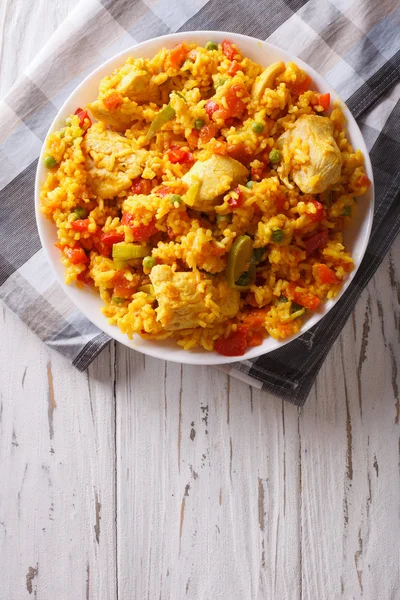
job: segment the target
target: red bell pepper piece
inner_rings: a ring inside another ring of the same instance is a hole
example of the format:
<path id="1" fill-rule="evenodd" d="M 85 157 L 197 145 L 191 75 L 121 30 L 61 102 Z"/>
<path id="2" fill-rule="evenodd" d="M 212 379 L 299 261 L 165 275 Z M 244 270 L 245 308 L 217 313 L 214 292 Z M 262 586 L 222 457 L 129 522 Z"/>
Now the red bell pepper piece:
<path id="1" fill-rule="evenodd" d="M 90 219 L 78 219 L 76 220 L 71 222 L 71 227 L 76 231 L 80 232 L 84 232 L 88 230 L 88 227 L 90 223 Z"/>
<path id="2" fill-rule="evenodd" d="M 311 255 L 314 251 L 321 247 L 325 246 L 328 240 L 329 234 L 328 230 L 320 232 L 310 238 L 306 242 L 306 252 L 307 256 Z"/>
<path id="3" fill-rule="evenodd" d="M 314 310 L 319 306 L 321 302 L 320 298 L 316 295 L 305 291 L 297 290 L 297 286 L 295 282 L 291 282 L 285 291 L 285 295 L 291 300 L 304 307 L 308 309 Z"/>
<path id="4" fill-rule="evenodd" d="M 228 203 L 232 208 L 236 208 L 242 206 L 244 200 L 243 193 L 238 186 L 233 190 L 236 194 L 237 194 L 238 198 L 232 197 L 229 198 Z"/>
<path id="5" fill-rule="evenodd" d="M 316 279 L 322 284 L 330 283 L 335 284 L 339 282 L 339 281 L 334 271 L 324 264 L 317 264 L 313 266 L 313 272 Z"/>
<path id="6" fill-rule="evenodd" d="M 103 102 L 108 110 L 112 112 L 113 111 L 120 107 L 123 102 L 122 98 L 118 93 L 114 91 L 110 95 L 103 99 Z"/>
<path id="7" fill-rule="evenodd" d="M 222 51 L 226 57 L 230 60 L 233 60 L 234 57 L 237 52 L 233 47 L 231 42 L 229 40 L 225 39 L 222 43 Z"/>
<path id="8" fill-rule="evenodd" d="M 225 356 L 239 356 L 243 355 L 247 347 L 247 339 L 248 327 L 244 326 L 239 326 L 236 332 L 232 332 L 227 338 L 222 337 L 217 340 L 214 346 L 214 350 L 218 353 Z"/>
<path id="9" fill-rule="evenodd" d="M 212 116 L 218 109 L 219 111 L 219 105 L 213 100 L 209 100 L 205 105 L 205 110 L 210 119 Z"/>
<path id="10" fill-rule="evenodd" d="M 110 247 L 114 244 L 124 241 L 125 237 L 123 233 L 111 232 L 109 233 L 102 233 L 100 237 L 100 241 L 105 245 L 109 247 Z"/>
<path id="11" fill-rule="evenodd" d="M 89 128 L 92 124 L 92 122 L 89 115 L 87 110 L 83 110 L 82 108 L 77 108 L 77 109 L 74 114 L 78 116 L 79 118 L 79 125 L 81 128 L 85 128 L 85 120 L 87 119 L 89 123 L 88 124 L 87 128 Z"/>
<path id="12" fill-rule="evenodd" d="M 330 105 L 330 93 L 325 93 L 327 94 L 318 94 L 317 99 L 317 104 L 321 106 L 325 112 L 329 107 Z"/>
<path id="13" fill-rule="evenodd" d="M 134 215 L 129 213 L 125 213 L 121 219 L 121 223 L 129 226 L 132 232 L 135 241 L 146 241 L 153 235 L 159 232 L 155 225 L 157 219 L 152 219 L 148 225 L 140 224 L 136 226 L 131 224 L 134 219 Z"/>

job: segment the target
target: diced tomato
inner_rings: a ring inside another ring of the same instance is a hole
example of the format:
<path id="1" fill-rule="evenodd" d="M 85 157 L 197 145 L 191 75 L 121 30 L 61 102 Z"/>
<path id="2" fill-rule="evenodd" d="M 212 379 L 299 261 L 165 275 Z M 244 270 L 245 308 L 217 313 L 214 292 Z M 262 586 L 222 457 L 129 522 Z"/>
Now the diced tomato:
<path id="1" fill-rule="evenodd" d="M 264 327 L 265 319 L 267 315 L 269 309 L 257 309 L 251 311 L 245 316 L 243 320 L 243 324 L 247 326 L 251 330 L 259 330 Z"/>
<path id="2" fill-rule="evenodd" d="M 122 98 L 118 93 L 114 91 L 110 95 L 103 99 L 103 101 L 107 109 L 108 110 L 112 112 L 113 111 L 120 107 L 123 102 Z"/>
<path id="3" fill-rule="evenodd" d="M 317 99 L 317 104 L 321 106 L 323 106 L 322 107 L 324 111 L 328 110 L 328 109 L 330 105 L 330 93 L 325 93 L 327 94 L 318 94 Z"/>
<path id="4" fill-rule="evenodd" d="M 314 205 L 316 209 L 316 213 L 308 213 L 307 211 L 307 216 L 314 222 L 318 222 L 324 219 L 326 215 L 326 212 L 324 207 L 321 203 L 314 199 L 311 199 L 307 201 L 310 202 Z"/>
<path id="5" fill-rule="evenodd" d="M 219 140 L 217 140 L 214 145 L 213 148 L 214 155 L 215 154 L 217 154 L 222 156 L 226 156 L 227 154 L 227 146 L 226 142 Z"/>
<path id="6" fill-rule="evenodd" d="M 371 185 L 371 181 L 369 179 L 366 175 L 362 175 L 357 179 L 356 183 L 358 187 L 367 187 L 367 188 Z"/>
<path id="7" fill-rule="evenodd" d="M 110 245 L 105 244 L 96 236 L 94 239 L 94 245 L 96 249 L 96 250 L 101 256 L 106 257 L 110 257 L 112 248 L 112 246 Z"/>
<path id="8" fill-rule="evenodd" d="M 293 84 L 289 83 L 287 84 L 290 89 L 295 95 L 299 95 L 303 93 L 309 89 L 312 82 L 311 76 L 307 75 L 306 75 L 304 80 L 300 82 L 297 82 Z"/>
<path id="9" fill-rule="evenodd" d="M 138 194 L 142 194 L 146 195 L 150 194 L 151 190 L 151 181 L 147 179 L 141 178 L 143 177 L 139 177 L 135 179 L 132 182 L 131 190 L 134 195 Z"/>
<path id="10" fill-rule="evenodd" d="M 176 146 L 167 152 L 168 156 L 170 162 L 174 164 L 178 163 L 181 164 L 186 164 L 194 161 L 193 155 L 189 151 L 185 150 L 178 146 Z"/>
<path id="11" fill-rule="evenodd" d="M 82 129 L 83 128 L 85 127 L 85 121 L 87 118 L 88 122 L 87 128 L 88 126 L 89 128 L 92 124 L 90 117 L 87 111 L 88 110 L 84 110 L 81 108 L 77 108 L 77 109 L 74 114 L 78 116 L 79 118 L 79 125 Z"/>
<path id="12" fill-rule="evenodd" d="M 339 282 L 339 281 L 333 270 L 326 265 L 322 264 L 315 264 L 313 267 L 313 273 L 316 280 L 323 284 L 330 283 L 335 284 Z"/>
<path id="13" fill-rule="evenodd" d="M 237 198 L 235 197 L 231 197 L 229 198 L 228 203 L 232 208 L 236 208 L 242 206 L 244 200 L 243 193 L 239 187 L 237 186 L 233 191 L 237 194 Z"/>
<path id="14" fill-rule="evenodd" d="M 231 157 L 240 162 L 244 163 L 248 163 L 252 160 L 254 156 L 253 151 L 242 142 L 235 144 L 229 143 L 227 146 L 227 154 Z"/>
<path id="15" fill-rule="evenodd" d="M 178 69 L 181 67 L 187 56 L 187 51 L 186 47 L 184 43 L 179 43 L 174 48 L 169 51 L 165 60 L 164 65 L 165 70 L 170 68 L 174 69 Z"/>
<path id="16" fill-rule="evenodd" d="M 89 258 L 85 253 L 82 247 L 77 243 L 74 247 L 64 246 L 62 249 L 63 253 L 69 260 L 72 264 L 89 263 Z"/>
<path id="17" fill-rule="evenodd" d="M 219 105 L 213 100 L 209 100 L 205 105 L 205 110 L 210 119 L 215 112 L 219 110 Z"/>
<path id="18" fill-rule="evenodd" d="M 291 282 L 285 291 L 285 295 L 291 300 L 304 307 L 308 309 L 314 310 L 319 306 L 321 302 L 320 298 L 316 295 L 308 292 L 297 289 L 297 283 Z"/>
<path id="19" fill-rule="evenodd" d="M 157 219 L 154 219 L 147 225 L 142 224 L 135 226 L 131 224 L 134 219 L 134 215 L 129 213 L 125 213 L 121 219 L 121 223 L 129 226 L 132 232 L 135 241 L 146 241 L 153 235 L 159 232 L 155 225 Z"/>
<path id="20" fill-rule="evenodd" d="M 174 189 L 171 187 L 167 186 L 163 186 L 157 190 L 156 193 L 158 196 L 163 197 L 164 197 L 170 194 L 174 193 Z"/>
<path id="21" fill-rule="evenodd" d="M 234 117 L 239 117 L 243 112 L 246 106 L 242 99 L 248 96 L 248 92 L 243 84 L 236 84 L 227 89 L 225 96 L 229 114 L 229 116 Z"/>
<path id="22" fill-rule="evenodd" d="M 127 299 L 131 298 L 134 292 L 134 288 L 127 286 L 118 286 L 114 288 L 114 296 Z"/>
<path id="23" fill-rule="evenodd" d="M 109 233 L 102 233 L 100 239 L 101 242 L 105 245 L 109 247 L 110 247 L 114 244 L 124 241 L 125 237 L 123 233 L 111 232 Z"/>
<path id="24" fill-rule="evenodd" d="M 239 356 L 243 355 L 247 347 L 247 338 L 248 328 L 245 326 L 239 326 L 236 332 L 232 332 L 227 338 L 222 337 L 217 340 L 213 349 L 218 353 L 225 356 Z"/>
<path id="25" fill-rule="evenodd" d="M 90 223 L 90 219 L 78 219 L 76 220 L 71 222 L 71 227 L 76 231 L 80 232 L 84 232 L 88 230 L 88 227 Z"/>
<path id="26" fill-rule="evenodd" d="M 252 166 L 251 171 L 252 179 L 258 181 L 261 179 L 263 171 L 263 166 L 261 166 L 256 168 Z"/>
<path id="27" fill-rule="evenodd" d="M 223 255 L 226 252 L 225 248 L 217 246 L 218 245 L 212 244 L 210 248 L 210 255 L 212 256 L 219 257 Z"/>
<path id="28" fill-rule="evenodd" d="M 187 141 L 190 147 L 193 148 L 197 148 L 198 146 L 198 144 L 200 133 L 198 130 L 194 129 L 193 128 L 191 132 L 187 137 Z"/>
<path id="29" fill-rule="evenodd" d="M 240 70 L 242 69 L 241 65 L 235 60 L 233 60 L 228 70 L 228 75 L 233 76 Z"/>
<path id="30" fill-rule="evenodd" d="M 85 250 L 89 251 L 92 250 L 93 246 L 93 240 L 90 236 L 90 238 L 81 238 L 79 242 L 80 244 L 84 249 Z"/>
<path id="31" fill-rule="evenodd" d="M 86 270 L 81 273 L 77 275 L 77 280 L 87 285 L 92 286 L 94 285 L 94 282 L 92 278 L 88 275 L 88 271 Z"/>
<path id="32" fill-rule="evenodd" d="M 321 247 L 325 246 L 328 240 L 329 234 L 327 230 L 318 233 L 310 238 L 306 242 L 306 252 L 307 256 L 311 255 L 314 251 Z"/>
<path id="33" fill-rule="evenodd" d="M 237 52 L 233 47 L 232 44 L 229 40 L 225 39 L 222 43 L 222 51 L 226 57 L 230 60 L 233 60 L 234 57 Z"/>
<path id="34" fill-rule="evenodd" d="M 275 202 L 276 206 L 279 211 L 283 211 L 285 208 L 286 201 L 286 197 L 283 193 L 279 192 L 278 191 L 275 197 Z"/>
<path id="35" fill-rule="evenodd" d="M 263 334 L 259 331 L 253 331 L 248 333 L 247 346 L 250 347 L 254 347 L 258 346 L 262 344 L 264 338 Z"/>

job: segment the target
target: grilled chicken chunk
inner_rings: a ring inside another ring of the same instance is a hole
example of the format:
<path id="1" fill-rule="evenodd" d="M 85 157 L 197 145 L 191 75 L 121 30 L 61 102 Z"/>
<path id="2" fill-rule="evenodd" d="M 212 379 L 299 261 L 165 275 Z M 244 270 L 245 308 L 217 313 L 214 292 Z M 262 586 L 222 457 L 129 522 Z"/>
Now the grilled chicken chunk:
<path id="1" fill-rule="evenodd" d="M 261 99 L 264 93 L 267 88 L 273 88 L 274 83 L 277 76 L 281 74 L 285 69 L 285 62 L 279 61 L 268 66 L 256 79 L 252 87 L 251 94 L 252 99 L 258 101 Z"/>
<path id="2" fill-rule="evenodd" d="M 182 177 L 182 181 L 190 187 L 194 184 L 200 183 L 199 188 L 193 206 L 196 209 L 206 212 L 212 210 L 220 195 L 229 190 L 233 184 L 244 183 L 249 172 L 247 168 L 240 162 L 230 157 L 218 155 L 214 155 L 206 161 L 197 161 L 189 171 Z"/>
<path id="3" fill-rule="evenodd" d="M 214 281 L 199 271 L 181 272 L 174 272 L 170 266 L 164 265 L 157 265 L 151 270 L 150 277 L 158 304 L 157 319 L 167 331 L 192 328 L 214 324 L 233 317 L 239 309 L 239 303 L 240 293 L 236 290 L 229 288 L 225 278 Z M 214 302 L 220 309 L 216 313 Z"/>
<path id="4" fill-rule="evenodd" d="M 287 131 L 278 139 L 277 146 L 282 151 L 285 159 L 285 149 L 294 156 L 291 164 L 295 163 L 295 153 L 296 147 L 300 142 L 300 148 L 308 151 L 309 160 L 304 163 L 298 163 L 298 168 L 292 168 L 290 173 L 293 180 L 304 194 L 319 194 L 326 190 L 328 186 L 336 183 L 340 180 L 342 160 L 340 151 L 333 137 L 333 122 L 328 118 L 315 115 L 302 115 L 295 123 L 293 128 Z"/>
<path id="5" fill-rule="evenodd" d="M 130 140 L 115 132 L 106 129 L 102 123 L 95 123 L 88 130 L 82 143 L 82 147 L 86 155 L 86 167 L 88 171 L 88 182 L 94 193 L 104 199 L 111 198 L 131 186 L 132 180 L 141 175 L 147 155 L 146 150 L 134 148 Z"/>

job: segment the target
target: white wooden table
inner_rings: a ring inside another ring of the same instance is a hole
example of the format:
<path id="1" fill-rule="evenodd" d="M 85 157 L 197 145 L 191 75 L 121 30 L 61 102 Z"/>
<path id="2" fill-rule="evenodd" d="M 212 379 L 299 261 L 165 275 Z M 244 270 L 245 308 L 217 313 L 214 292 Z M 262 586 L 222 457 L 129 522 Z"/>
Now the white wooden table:
<path id="1" fill-rule="evenodd" d="M 328 357 L 303 410 L 244 385 L 211 368 L 185 367 L 148 358 L 112 343 L 84 374 L 76 371 L 67 361 L 43 345 L 8 309 L 0 306 L 0 599 L 5 600 L 182 600 L 325 600 L 344 599 L 393 600 L 400 599 L 400 429 L 399 366 L 400 239 L 396 240 Z M 0 5 L 0 93 L 1 97 L 77 1 L 5 0 Z"/>

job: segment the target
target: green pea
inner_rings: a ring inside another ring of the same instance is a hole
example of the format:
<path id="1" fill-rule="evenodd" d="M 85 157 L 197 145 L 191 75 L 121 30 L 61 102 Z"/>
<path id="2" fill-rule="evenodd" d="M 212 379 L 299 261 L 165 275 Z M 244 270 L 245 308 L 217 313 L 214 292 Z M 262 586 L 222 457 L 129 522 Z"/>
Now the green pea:
<path id="1" fill-rule="evenodd" d="M 352 212 L 352 207 L 350 206 L 346 206 L 343 211 L 342 214 L 342 216 L 347 216 L 345 217 L 351 216 Z"/>
<path id="2" fill-rule="evenodd" d="M 273 149 L 269 154 L 269 158 L 272 163 L 278 163 L 280 162 L 282 158 L 282 154 L 279 150 L 275 149 Z"/>
<path id="3" fill-rule="evenodd" d="M 252 189 L 254 185 L 255 182 L 251 180 L 249 181 L 245 184 L 248 189 Z"/>
<path id="4" fill-rule="evenodd" d="M 180 195 L 177 194 L 173 194 L 170 196 L 170 200 L 172 204 L 178 203 L 179 204 L 183 203 L 182 202 L 182 199 Z"/>
<path id="5" fill-rule="evenodd" d="M 45 167 L 49 169 L 53 168 L 57 165 L 57 161 L 56 160 L 53 156 L 49 155 L 45 157 L 43 161 Z"/>
<path id="6" fill-rule="evenodd" d="M 278 228 L 273 231 L 271 237 L 273 242 L 278 243 L 282 242 L 285 236 L 285 235 L 283 230 Z"/>
<path id="7" fill-rule="evenodd" d="M 114 302 L 112 303 L 120 304 L 125 302 L 127 300 L 124 298 L 113 296 L 112 300 Z"/>
<path id="8" fill-rule="evenodd" d="M 212 51 L 210 50 L 218 50 L 218 45 L 216 43 L 212 41 L 208 41 L 205 46 L 206 50 Z"/>
<path id="9" fill-rule="evenodd" d="M 83 219 L 87 216 L 87 212 L 85 208 L 79 206 L 75 208 L 74 213 L 76 215 L 74 220 L 79 219 Z"/>
<path id="10" fill-rule="evenodd" d="M 151 256 L 148 256 L 143 259 L 142 264 L 143 268 L 149 271 L 156 265 L 156 260 L 155 258 Z"/>
<path id="11" fill-rule="evenodd" d="M 252 125 L 252 127 L 253 131 L 257 134 L 261 134 L 262 133 L 264 129 L 264 125 L 263 124 L 258 122 L 254 122 Z"/>
<path id="12" fill-rule="evenodd" d="M 194 128 L 197 130 L 199 130 L 204 126 L 205 122 L 203 119 L 199 118 L 194 121 Z"/>
<path id="13" fill-rule="evenodd" d="M 231 218 L 231 216 L 229 215 L 225 215 L 217 214 L 216 217 L 216 223 L 219 224 L 226 224 L 230 222 Z"/>

